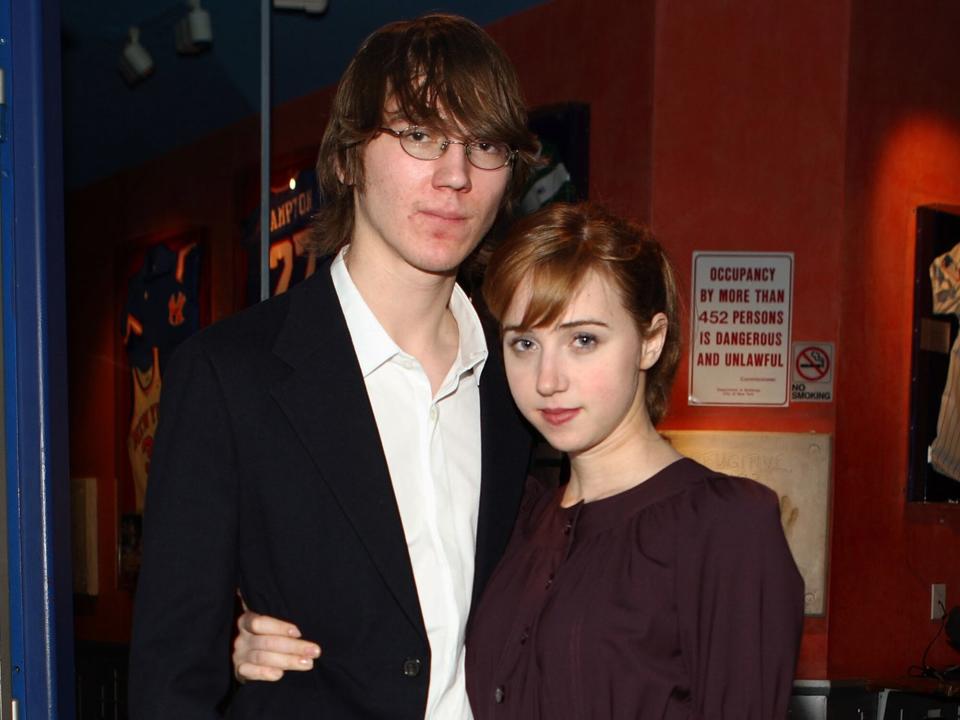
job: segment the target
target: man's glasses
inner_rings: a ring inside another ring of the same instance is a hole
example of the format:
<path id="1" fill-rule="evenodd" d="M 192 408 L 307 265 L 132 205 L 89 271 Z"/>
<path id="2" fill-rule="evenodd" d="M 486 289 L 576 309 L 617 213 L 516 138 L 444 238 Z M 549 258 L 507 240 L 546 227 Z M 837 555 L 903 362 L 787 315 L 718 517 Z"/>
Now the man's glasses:
<path id="1" fill-rule="evenodd" d="M 468 161 L 476 168 L 486 170 L 494 170 L 504 167 L 513 161 L 516 152 L 504 143 L 481 140 L 474 140 L 467 142 L 449 139 L 440 131 L 430 128 L 412 126 L 399 131 L 388 127 L 380 127 L 381 131 L 388 133 L 398 139 L 403 150 L 410 156 L 420 160 L 434 160 L 440 157 L 451 144 L 463 144 Z"/>

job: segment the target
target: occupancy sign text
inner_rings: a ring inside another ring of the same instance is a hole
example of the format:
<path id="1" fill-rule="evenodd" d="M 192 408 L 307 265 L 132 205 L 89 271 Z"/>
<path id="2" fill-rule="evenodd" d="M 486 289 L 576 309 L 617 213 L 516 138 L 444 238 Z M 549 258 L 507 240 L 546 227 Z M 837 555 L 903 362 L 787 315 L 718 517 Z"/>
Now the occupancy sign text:
<path id="1" fill-rule="evenodd" d="M 792 289 L 793 287 L 793 253 L 741 253 L 693 252 L 690 376 L 689 403 L 700 405 L 736 405 L 785 406 L 789 401 Z"/>

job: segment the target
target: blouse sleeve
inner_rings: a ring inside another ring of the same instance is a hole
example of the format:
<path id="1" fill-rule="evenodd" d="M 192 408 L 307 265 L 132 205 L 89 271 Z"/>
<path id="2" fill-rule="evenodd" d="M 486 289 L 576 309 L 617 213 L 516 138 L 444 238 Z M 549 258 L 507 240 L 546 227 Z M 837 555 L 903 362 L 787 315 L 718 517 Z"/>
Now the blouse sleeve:
<path id="1" fill-rule="evenodd" d="M 781 720 L 786 717 L 803 623 L 803 583 L 791 554 L 781 526 L 777 494 L 759 483 L 732 477 L 713 477 L 689 495 L 689 504 L 679 529 L 677 587 L 681 649 L 689 675 L 692 716 L 698 720 Z"/>

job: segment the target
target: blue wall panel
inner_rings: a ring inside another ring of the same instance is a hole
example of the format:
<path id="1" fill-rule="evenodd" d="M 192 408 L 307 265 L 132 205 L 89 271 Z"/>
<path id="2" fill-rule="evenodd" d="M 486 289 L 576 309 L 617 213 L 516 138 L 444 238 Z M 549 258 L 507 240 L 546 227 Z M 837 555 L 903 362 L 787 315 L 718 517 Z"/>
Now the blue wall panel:
<path id="1" fill-rule="evenodd" d="M 70 570 L 70 514 L 67 430 L 66 349 L 63 258 L 62 175 L 59 56 L 59 4 L 52 0 L 3 2 L 8 28 L 2 28 L 7 74 L 7 136 L 2 153 L 4 215 L 3 219 L 4 377 L 10 543 L 11 561 L 11 608 L 15 696 L 20 699 L 20 720 L 73 718 L 72 589 Z"/>

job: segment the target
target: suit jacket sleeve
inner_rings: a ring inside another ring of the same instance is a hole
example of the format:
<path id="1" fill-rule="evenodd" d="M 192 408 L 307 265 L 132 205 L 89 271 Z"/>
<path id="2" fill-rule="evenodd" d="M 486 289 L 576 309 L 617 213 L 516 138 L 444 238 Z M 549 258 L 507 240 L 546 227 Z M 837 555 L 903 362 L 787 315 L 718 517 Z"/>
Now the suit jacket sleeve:
<path id="1" fill-rule="evenodd" d="M 238 503 L 236 460 L 224 395 L 211 361 L 195 343 L 188 342 L 176 352 L 165 372 L 158 427 L 145 506 L 143 561 L 135 604 L 130 666 L 130 709 L 133 720 L 178 718 L 182 720 L 220 717 L 216 709 L 229 690 L 231 673 L 229 660 L 235 590 L 238 586 L 237 533 Z"/>

